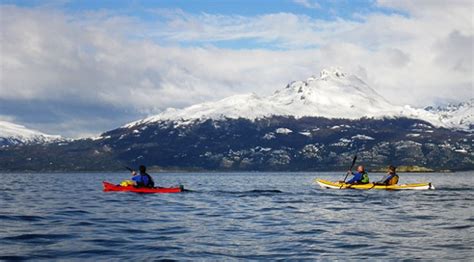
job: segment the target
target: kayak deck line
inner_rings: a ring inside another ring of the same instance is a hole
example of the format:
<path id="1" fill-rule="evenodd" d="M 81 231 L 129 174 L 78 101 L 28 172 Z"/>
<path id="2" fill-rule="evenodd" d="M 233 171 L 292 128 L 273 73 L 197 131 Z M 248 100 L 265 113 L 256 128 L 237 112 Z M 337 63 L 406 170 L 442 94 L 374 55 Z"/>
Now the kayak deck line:
<path id="1" fill-rule="evenodd" d="M 113 184 L 106 181 L 103 181 L 103 191 L 106 192 L 125 192 L 146 193 L 179 193 L 184 191 L 184 190 L 183 186 L 175 187 L 171 187 L 167 188 L 163 187 L 147 188 L 137 188 L 133 186 L 122 186 Z"/>
<path id="2" fill-rule="evenodd" d="M 334 182 L 322 179 L 316 179 L 315 182 L 321 187 L 327 189 L 351 189 L 368 190 L 372 189 L 383 190 L 433 190 L 436 188 L 430 183 L 425 183 L 403 184 L 391 185 L 387 186 L 383 185 L 374 185 L 373 183 L 363 184 L 355 184 L 355 185 L 337 182 Z"/>

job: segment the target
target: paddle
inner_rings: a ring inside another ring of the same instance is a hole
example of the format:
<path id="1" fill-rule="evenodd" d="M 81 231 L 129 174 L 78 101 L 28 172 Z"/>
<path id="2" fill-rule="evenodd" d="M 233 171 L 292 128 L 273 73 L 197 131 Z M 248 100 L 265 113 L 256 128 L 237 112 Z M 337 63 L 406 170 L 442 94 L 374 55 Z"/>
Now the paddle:
<path id="1" fill-rule="evenodd" d="M 354 166 L 357 159 L 357 155 L 355 155 L 353 159 L 352 163 L 349 169 L 350 172 Z M 347 172 L 345 177 L 343 181 L 344 182 L 341 186 L 340 189 L 342 188 L 349 174 L 349 172 Z"/>

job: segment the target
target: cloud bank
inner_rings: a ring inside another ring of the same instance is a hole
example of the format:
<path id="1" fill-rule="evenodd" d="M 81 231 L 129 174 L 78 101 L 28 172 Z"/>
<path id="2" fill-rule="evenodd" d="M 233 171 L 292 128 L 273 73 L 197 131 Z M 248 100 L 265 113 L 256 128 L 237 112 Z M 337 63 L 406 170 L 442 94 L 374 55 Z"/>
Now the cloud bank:
<path id="1" fill-rule="evenodd" d="M 241 93 L 253 92 L 264 95 L 284 86 L 290 81 L 304 79 L 325 67 L 335 65 L 357 74 L 383 95 L 395 103 L 421 106 L 452 101 L 461 101 L 473 95 L 473 50 L 472 5 L 467 1 L 452 1 L 447 7 L 444 1 L 417 1 L 416 7 L 412 1 L 376 1 L 376 7 L 396 10 L 400 12 L 377 12 L 327 20 L 294 13 L 272 13 L 253 16 L 188 13 L 181 10 L 159 9 L 148 10 L 149 19 L 109 11 L 67 12 L 63 10 L 34 7 L 1 6 L 1 29 L 0 118 L 13 120 L 47 132 L 71 136 L 90 135 L 163 110 L 168 107 L 179 107 Z M 298 1 L 302 4 L 316 2 Z"/>

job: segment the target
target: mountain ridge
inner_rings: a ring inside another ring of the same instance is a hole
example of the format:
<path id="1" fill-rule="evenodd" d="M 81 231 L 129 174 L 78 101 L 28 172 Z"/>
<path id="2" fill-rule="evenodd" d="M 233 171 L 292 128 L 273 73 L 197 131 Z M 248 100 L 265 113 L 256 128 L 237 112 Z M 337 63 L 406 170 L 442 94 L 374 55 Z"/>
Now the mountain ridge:
<path id="1" fill-rule="evenodd" d="M 277 116 L 291 116 L 296 118 L 309 117 L 323 117 L 332 119 L 391 118 L 404 117 L 424 120 L 435 126 L 472 132 L 474 125 L 472 106 L 473 99 L 455 104 L 448 104 L 444 106 L 430 106 L 423 108 L 414 108 L 408 105 L 403 106 L 395 105 L 388 101 L 356 75 L 346 73 L 339 67 L 332 67 L 321 70 L 319 77 L 313 75 L 303 81 L 292 81 L 283 88 L 276 90 L 272 95 L 261 97 L 254 93 L 233 95 L 219 100 L 192 105 L 181 109 L 169 108 L 161 113 L 125 124 L 121 128 L 132 128 L 138 125 L 163 121 L 172 121 L 179 125 L 191 124 L 209 119 L 217 120 L 226 118 L 235 119 L 241 118 L 253 120 Z M 0 121 L 0 146 L 17 144 L 44 143 L 64 139 L 60 136 L 50 135 L 10 122 Z M 100 139 L 101 135 L 95 138 Z"/>
<path id="2" fill-rule="evenodd" d="M 353 119 L 367 118 L 404 117 L 426 120 L 435 126 L 465 130 L 471 130 L 473 125 L 472 100 L 463 103 L 461 116 L 458 116 L 458 112 L 451 107 L 451 111 L 444 111 L 428 110 L 421 108 L 414 108 L 408 105 L 403 106 L 395 105 L 388 101 L 356 75 L 343 72 L 338 66 L 320 71 L 319 77 L 312 76 L 303 81 L 294 81 L 288 84 L 282 89 L 276 90 L 272 95 L 261 97 L 254 93 L 233 95 L 214 102 L 207 102 L 193 105 L 181 109 L 169 108 L 159 114 L 129 123 L 122 126 L 129 128 L 140 124 L 158 122 L 163 120 L 178 121 L 182 124 L 193 122 L 192 120 L 220 119 L 229 118 L 233 119 L 242 118 L 253 120 L 272 116 L 317 117 Z"/>
<path id="3" fill-rule="evenodd" d="M 26 128 L 25 126 L 5 121 L 0 121 L 0 146 L 11 145 L 17 145 L 35 143 L 48 143 L 58 141 L 64 139 L 58 135 L 52 135 L 46 134 L 36 130 Z"/>
<path id="4" fill-rule="evenodd" d="M 0 144 L 0 164 L 2 170 L 17 171 L 105 171 L 118 170 L 125 166 L 145 165 L 170 170 L 260 171 L 318 171 L 343 170 L 356 153 L 361 163 L 372 169 L 391 164 L 399 166 L 421 166 L 436 170 L 474 170 L 474 162 L 472 142 L 472 101 L 443 107 L 430 107 L 423 109 L 394 105 L 385 99 L 359 78 L 337 69 L 322 70 L 319 77 L 312 76 L 305 80 L 292 82 L 268 96 L 261 97 L 253 93 L 231 96 L 218 101 L 198 104 L 182 109 L 169 109 L 158 115 L 136 121 L 103 133 L 98 137 L 78 139 L 61 139 L 34 131 L 40 139 L 29 141 L 14 140 L 10 145 Z"/>
<path id="5" fill-rule="evenodd" d="M 42 144 L 31 144 L 7 147 L 0 151 L 0 165 L 4 171 L 108 171 L 119 170 L 125 166 L 137 166 L 141 164 L 152 167 L 159 167 L 165 170 L 261 171 L 319 171 L 344 170 L 354 155 L 358 155 L 359 162 L 371 169 L 392 164 L 398 166 L 422 166 L 435 170 L 474 170 L 474 159 L 472 153 L 472 133 L 436 127 L 422 120 L 404 118 L 382 119 L 357 119 L 353 120 L 310 117 L 297 118 L 291 117 L 275 116 L 252 121 L 246 118 L 197 121 L 187 125 L 179 125 L 171 120 L 144 124 L 130 128 L 118 128 L 104 133 L 102 137 L 97 139 L 88 139 Z"/>

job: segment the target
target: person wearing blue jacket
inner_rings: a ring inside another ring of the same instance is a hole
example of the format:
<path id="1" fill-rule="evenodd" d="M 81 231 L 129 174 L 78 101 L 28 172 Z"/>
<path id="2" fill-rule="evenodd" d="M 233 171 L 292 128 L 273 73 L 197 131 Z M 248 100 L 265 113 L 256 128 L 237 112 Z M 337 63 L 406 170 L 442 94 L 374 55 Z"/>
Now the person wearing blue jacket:
<path id="1" fill-rule="evenodd" d="M 349 170 L 348 172 L 353 175 L 353 178 L 348 181 L 344 182 L 347 184 L 368 184 L 369 182 L 369 177 L 366 171 L 365 170 L 364 166 L 361 165 L 357 167 L 357 172 L 355 173 Z"/>
<path id="2" fill-rule="evenodd" d="M 154 186 L 154 182 L 152 177 L 147 173 L 146 172 L 146 167 L 143 165 L 142 164 L 139 168 L 139 172 L 138 175 L 136 171 L 132 171 L 132 175 L 133 175 L 132 179 L 135 183 L 135 186 L 138 187 L 144 187 L 153 188 Z"/>

